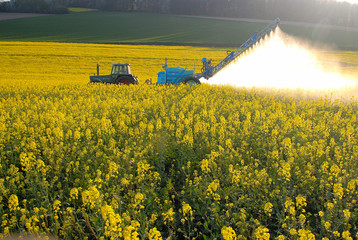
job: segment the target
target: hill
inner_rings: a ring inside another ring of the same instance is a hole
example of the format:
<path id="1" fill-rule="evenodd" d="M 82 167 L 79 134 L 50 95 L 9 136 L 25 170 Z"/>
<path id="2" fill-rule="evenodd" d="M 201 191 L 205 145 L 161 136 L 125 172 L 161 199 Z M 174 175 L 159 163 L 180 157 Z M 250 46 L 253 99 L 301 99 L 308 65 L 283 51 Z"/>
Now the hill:
<path id="1" fill-rule="evenodd" d="M 112 12 L 93 11 L 75 13 L 64 15 L 56 15 L 44 16 L 26 19 L 16 19 L 0 21 L 0 41 L 34 41 L 59 42 L 104 43 L 119 44 L 117 43 L 136 44 L 192 45 L 215 46 L 237 46 L 249 38 L 253 33 L 262 29 L 268 23 L 247 19 L 247 20 L 203 18 L 173 15 L 141 13 L 130 13 Z M 324 25 L 316 25 L 282 22 L 281 28 L 288 33 L 310 41 L 315 45 L 329 45 L 337 48 L 354 50 L 358 49 L 358 30 L 354 28 L 341 28 Z"/>

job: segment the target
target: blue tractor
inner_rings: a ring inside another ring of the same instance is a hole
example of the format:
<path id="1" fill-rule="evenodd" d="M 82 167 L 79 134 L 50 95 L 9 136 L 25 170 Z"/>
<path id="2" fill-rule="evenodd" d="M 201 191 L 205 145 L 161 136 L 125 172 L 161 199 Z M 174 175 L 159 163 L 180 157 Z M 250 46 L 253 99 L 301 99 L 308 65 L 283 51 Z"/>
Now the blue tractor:
<path id="1" fill-rule="evenodd" d="M 257 33 L 255 33 L 244 43 L 234 51 L 230 52 L 221 62 L 214 66 L 213 67 L 211 61 L 204 58 L 202 60 L 203 67 L 201 68 L 202 72 L 195 74 L 193 70 L 187 70 L 183 68 L 179 67 L 167 67 L 167 60 L 163 66 L 164 71 L 158 72 L 158 79 L 157 84 L 177 84 L 181 83 L 188 84 L 201 84 L 199 79 L 203 78 L 208 79 L 213 76 L 225 67 L 235 59 L 262 39 L 276 29 L 276 27 L 280 24 L 280 20 L 278 17 L 277 19 L 265 27 L 264 29 Z"/>

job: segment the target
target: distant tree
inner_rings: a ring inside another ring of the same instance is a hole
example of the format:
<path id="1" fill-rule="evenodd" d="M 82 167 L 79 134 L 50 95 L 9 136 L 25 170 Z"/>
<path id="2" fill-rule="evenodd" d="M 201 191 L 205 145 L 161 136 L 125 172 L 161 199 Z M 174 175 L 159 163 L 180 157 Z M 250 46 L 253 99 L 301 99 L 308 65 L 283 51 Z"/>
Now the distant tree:
<path id="1" fill-rule="evenodd" d="M 16 12 L 20 12 L 41 13 L 68 13 L 68 10 L 66 6 L 67 3 L 62 0 L 55 0 L 51 1 L 41 0 L 17 0 L 12 2 L 12 3 L 9 8 L 8 6 L 8 11 Z"/>
<path id="2" fill-rule="evenodd" d="M 0 12 L 4 12 L 8 11 L 8 3 L 6 2 L 0 2 Z"/>
<path id="3" fill-rule="evenodd" d="M 21 12 L 34 12 L 38 13 L 45 12 L 48 7 L 48 6 L 45 1 L 46 0 L 16 0 L 13 5 L 15 9 Z"/>

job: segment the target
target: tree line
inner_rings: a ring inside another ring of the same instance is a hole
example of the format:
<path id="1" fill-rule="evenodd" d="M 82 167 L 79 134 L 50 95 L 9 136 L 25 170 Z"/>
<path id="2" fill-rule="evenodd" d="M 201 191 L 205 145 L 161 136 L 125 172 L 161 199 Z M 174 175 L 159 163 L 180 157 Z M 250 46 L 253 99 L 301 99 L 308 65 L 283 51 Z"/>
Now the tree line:
<path id="1" fill-rule="evenodd" d="M 12 10 L 30 10 L 40 12 L 44 12 L 50 8 L 54 9 L 58 8 L 63 10 L 69 7 L 76 7 L 93 8 L 102 10 L 117 11 L 132 11 L 190 15 L 214 16 L 221 17 L 244 18 L 273 19 L 277 17 L 283 20 L 329 24 L 344 26 L 354 26 L 358 27 L 358 4 L 354 5 L 344 2 L 337 2 L 334 0 L 12 0 Z"/>
<path id="2" fill-rule="evenodd" d="M 15 12 L 38 13 L 44 13 L 63 14 L 68 13 L 68 6 L 66 1 L 58 0 L 51 1 L 47 0 L 13 0 L 9 1 L 6 1 L 0 2 L 0 12 Z"/>

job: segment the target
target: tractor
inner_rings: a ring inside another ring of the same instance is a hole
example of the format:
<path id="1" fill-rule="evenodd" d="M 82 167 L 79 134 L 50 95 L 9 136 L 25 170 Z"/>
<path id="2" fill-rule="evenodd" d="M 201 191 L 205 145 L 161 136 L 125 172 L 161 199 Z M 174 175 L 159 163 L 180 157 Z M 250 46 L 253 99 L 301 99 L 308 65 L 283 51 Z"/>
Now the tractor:
<path id="1" fill-rule="evenodd" d="M 138 76 L 132 75 L 131 71 L 130 64 L 126 63 L 112 63 L 112 67 L 111 74 L 107 75 L 99 75 L 99 66 L 97 63 L 97 75 L 94 75 L 90 76 L 90 82 L 93 83 L 101 83 L 120 84 L 127 85 L 134 84 L 138 84 L 139 81 L 137 77 Z"/>

